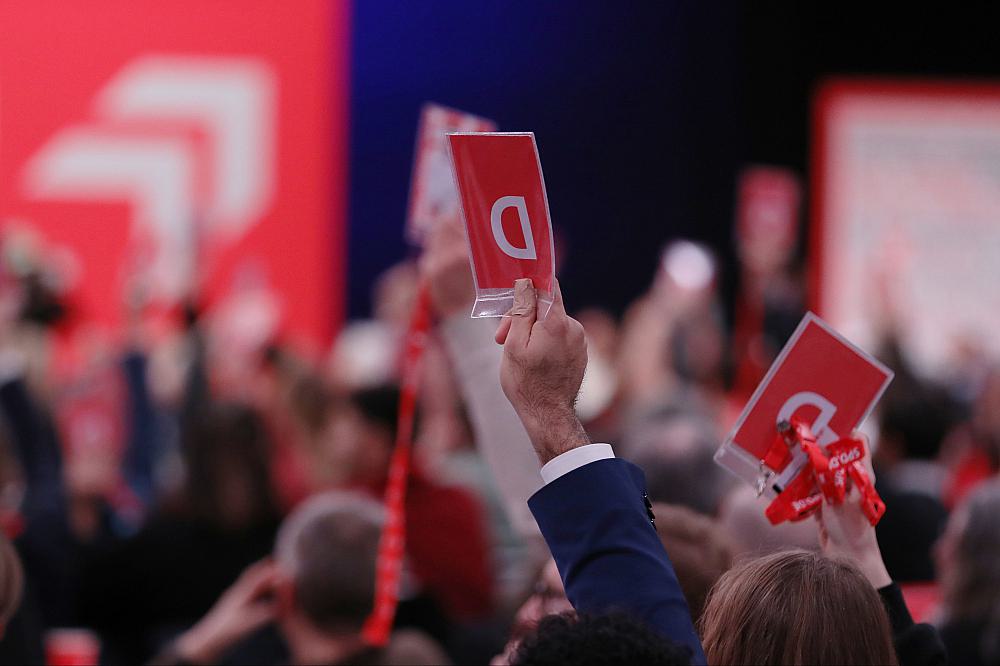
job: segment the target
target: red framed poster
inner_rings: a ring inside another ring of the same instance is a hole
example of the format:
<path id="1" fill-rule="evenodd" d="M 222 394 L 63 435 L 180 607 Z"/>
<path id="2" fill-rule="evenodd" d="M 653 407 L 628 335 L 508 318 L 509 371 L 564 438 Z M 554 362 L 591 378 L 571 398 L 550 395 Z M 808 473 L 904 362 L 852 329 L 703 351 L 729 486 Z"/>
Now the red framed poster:
<path id="1" fill-rule="evenodd" d="M 996 174 L 1000 172 L 1000 84 L 938 81 L 833 80 L 820 89 L 815 102 L 812 171 L 811 239 L 809 258 L 811 305 L 830 323 L 860 345 L 870 348 L 888 326 L 900 334 L 905 352 L 921 372 L 936 373 L 947 367 L 965 348 L 1000 354 L 1000 338 L 994 334 L 1000 324 L 1000 263 L 996 259 L 1000 250 L 1000 194 Z"/>

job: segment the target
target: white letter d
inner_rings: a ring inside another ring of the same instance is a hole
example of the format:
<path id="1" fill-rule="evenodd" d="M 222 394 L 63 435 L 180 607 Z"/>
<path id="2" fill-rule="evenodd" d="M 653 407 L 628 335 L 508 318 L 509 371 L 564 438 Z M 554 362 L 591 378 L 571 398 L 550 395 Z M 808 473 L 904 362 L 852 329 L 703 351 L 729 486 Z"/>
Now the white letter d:
<path id="1" fill-rule="evenodd" d="M 535 260 L 537 257 L 530 223 L 524 197 L 516 196 L 503 196 L 496 200 L 491 209 L 491 227 L 495 240 L 502 251 L 513 258 Z M 502 227 L 502 214 L 504 210 L 512 207 L 516 208 L 525 241 L 526 247 L 522 248 L 514 247 L 507 238 Z"/>
<path id="2" fill-rule="evenodd" d="M 819 408 L 820 413 L 811 425 L 811 429 L 816 437 L 819 445 L 826 446 L 841 438 L 829 425 L 838 408 L 823 396 L 813 392 L 806 391 L 797 393 L 788 399 L 779 411 L 776 422 L 789 421 L 796 411 L 802 406 L 809 405 Z"/>

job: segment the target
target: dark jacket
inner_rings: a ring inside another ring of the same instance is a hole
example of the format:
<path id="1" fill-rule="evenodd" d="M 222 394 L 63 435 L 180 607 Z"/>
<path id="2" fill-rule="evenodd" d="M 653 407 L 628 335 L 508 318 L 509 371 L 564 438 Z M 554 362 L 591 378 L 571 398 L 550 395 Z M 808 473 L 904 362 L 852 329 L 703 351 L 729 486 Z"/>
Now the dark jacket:
<path id="1" fill-rule="evenodd" d="M 644 621 L 663 636 L 690 649 L 693 664 L 705 664 L 705 658 L 685 599 L 671 563 L 653 526 L 645 492 L 644 476 L 637 466 L 620 459 L 605 459 L 587 464 L 549 483 L 529 499 L 529 506 L 553 555 L 563 580 L 568 598 L 578 612 L 601 613 L 614 609 L 627 612 Z"/>

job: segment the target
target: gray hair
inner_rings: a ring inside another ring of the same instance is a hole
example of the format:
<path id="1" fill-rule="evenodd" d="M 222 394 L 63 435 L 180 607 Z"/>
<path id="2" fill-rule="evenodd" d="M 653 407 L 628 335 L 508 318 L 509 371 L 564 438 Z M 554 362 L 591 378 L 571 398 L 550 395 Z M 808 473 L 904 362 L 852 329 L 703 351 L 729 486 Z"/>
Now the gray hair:
<path id="1" fill-rule="evenodd" d="M 305 502 L 284 521 L 276 539 L 275 556 L 278 564 L 294 581 L 296 606 L 318 628 L 334 633 L 359 630 L 371 610 L 375 588 L 376 556 L 384 518 L 382 507 L 372 499 L 353 493 L 331 491 L 314 496 Z"/>
<path id="2" fill-rule="evenodd" d="M 623 438 L 623 455 L 639 466 L 646 475 L 648 495 L 651 501 L 685 506 L 705 515 L 715 515 L 726 492 L 733 486 L 732 479 L 712 459 L 717 446 L 717 436 L 711 422 L 696 413 L 677 409 L 669 409 L 639 420 L 630 427 Z"/>

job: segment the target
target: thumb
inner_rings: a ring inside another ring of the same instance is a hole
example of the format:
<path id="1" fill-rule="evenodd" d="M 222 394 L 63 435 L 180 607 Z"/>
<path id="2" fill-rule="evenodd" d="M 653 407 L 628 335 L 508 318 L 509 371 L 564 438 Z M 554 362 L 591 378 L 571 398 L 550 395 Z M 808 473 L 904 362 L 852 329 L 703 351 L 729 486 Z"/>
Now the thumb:
<path id="1" fill-rule="evenodd" d="M 513 306 L 507 316 L 510 320 L 509 329 L 505 343 L 521 347 L 526 346 L 530 337 L 532 327 L 536 321 L 537 313 L 537 293 L 530 279 L 525 278 L 515 281 Z"/>

